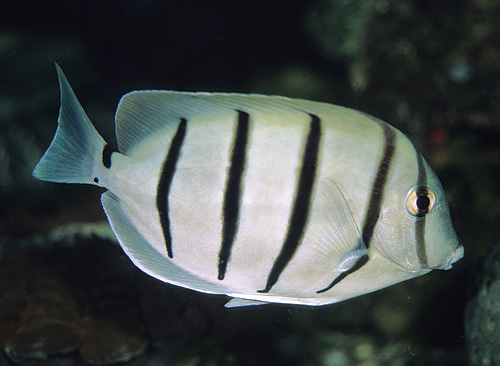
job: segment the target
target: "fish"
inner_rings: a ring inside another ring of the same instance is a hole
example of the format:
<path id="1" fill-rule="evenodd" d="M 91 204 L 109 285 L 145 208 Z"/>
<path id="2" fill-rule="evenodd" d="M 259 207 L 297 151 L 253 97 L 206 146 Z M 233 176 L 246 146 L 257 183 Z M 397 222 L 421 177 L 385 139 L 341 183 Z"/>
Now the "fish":
<path id="1" fill-rule="evenodd" d="M 101 202 L 110 225 L 121 247 L 136 266 L 146 273 L 164 282 L 204 293 L 224 295 L 233 298 L 224 306 L 235 307 L 273 303 L 316 306 L 335 303 L 372 292 L 427 273 L 435 269 L 450 269 L 465 253 L 454 229 L 446 197 L 439 179 L 411 141 L 401 132 L 383 121 L 359 111 L 331 104 L 284 97 L 249 94 L 143 90 L 127 93 L 120 99 L 115 116 L 117 148 L 111 147 L 97 131 L 83 109 L 60 67 L 56 64 L 61 97 L 57 129 L 52 142 L 34 169 L 33 176 L 44 182 L 89 184 L 105 188 Z"/>

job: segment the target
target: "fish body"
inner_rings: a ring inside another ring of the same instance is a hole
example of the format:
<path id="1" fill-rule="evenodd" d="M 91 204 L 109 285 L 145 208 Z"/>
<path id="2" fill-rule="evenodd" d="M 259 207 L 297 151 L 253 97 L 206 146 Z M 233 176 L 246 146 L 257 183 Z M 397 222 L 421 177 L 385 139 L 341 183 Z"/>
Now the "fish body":
<path id="1" fill-rule="evenodd" d="M 241 306 L 271 302 L 311 305 L 325 305 L 361 295 L 429 272 L 433 269 L 448 269 L 464 254 L 452 225 L 444 192 L 436 175 L 411 143 L 401 132 L 382 121 L 358 111 L 324 103 L 270 96 L 216 93 L 191 93 L 171 91 L 135 91 L 122 96 L 115 116 L 118 151 L 114 151 L 100 136 L 84 112 L 61 69 L 57 66 L 61 93 L 61 106 L 57 129 L 53 142 L 32 173 L 36 178 L 53 182 L 94 184 L 108 189 L 102 196 L 102 203 L 111 226 L 123 250 L 140 269 L 165 282 L 207 293 L 228 295 L 235 298 L 225 306 Z"/>

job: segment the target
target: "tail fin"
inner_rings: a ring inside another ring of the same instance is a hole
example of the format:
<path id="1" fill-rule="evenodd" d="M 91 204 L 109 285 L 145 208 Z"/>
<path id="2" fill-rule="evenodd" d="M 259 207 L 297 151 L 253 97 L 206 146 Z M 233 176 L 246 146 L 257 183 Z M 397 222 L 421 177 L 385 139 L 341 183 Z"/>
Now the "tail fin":
<path id="1" fill-rule="evenodd" d="M 62 183 L 72 183 L 95 184 L 93 180 L 94 165 L 99 162 L 104 147 L 106 143 L 94 127 L 77 99 L 62 70 L 56 62 L 56 67 L 59 81 L 61 97 L 61 103 L 58 120 L 58 126 L 53 141 L 33 171 L 33 176 L 40 180 Z"/>

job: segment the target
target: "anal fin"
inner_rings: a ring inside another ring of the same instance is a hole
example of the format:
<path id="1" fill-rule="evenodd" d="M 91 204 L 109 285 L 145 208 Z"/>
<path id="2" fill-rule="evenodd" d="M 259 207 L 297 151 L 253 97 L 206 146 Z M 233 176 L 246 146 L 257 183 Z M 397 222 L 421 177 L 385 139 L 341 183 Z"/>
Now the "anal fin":
<path id="1" fill-rule="evenodd" d="M 125 211 L 123 210 L 122 203 L 117 196 L 109 191 L 102 194 L 101 200 L 105 211 L 113 231 L 123 249 L 136 266 L 146 273 L 162 281 L 202 292 L 216 294 L 224 294 L 228 291 L 220 284 L 211 283 L 196 276 L 175 264 L 172 260 L 161 254 L 139 233 Z"/>

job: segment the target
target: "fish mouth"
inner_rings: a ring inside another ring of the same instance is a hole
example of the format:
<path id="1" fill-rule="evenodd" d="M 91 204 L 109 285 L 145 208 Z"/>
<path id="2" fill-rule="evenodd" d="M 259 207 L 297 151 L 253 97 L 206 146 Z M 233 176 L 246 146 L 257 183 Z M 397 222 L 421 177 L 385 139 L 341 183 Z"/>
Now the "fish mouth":
<path id="1" fill-rule="evenodd" d="M 447 260 L 442 266 L 438 267 L 438 269 L 447 270 L 449 270 L 454 266 L 452 265 L 464 257 L 464 249 L 463 245 L 460 243 L 459 244 L 455 251 L 454 252 Z"/>

